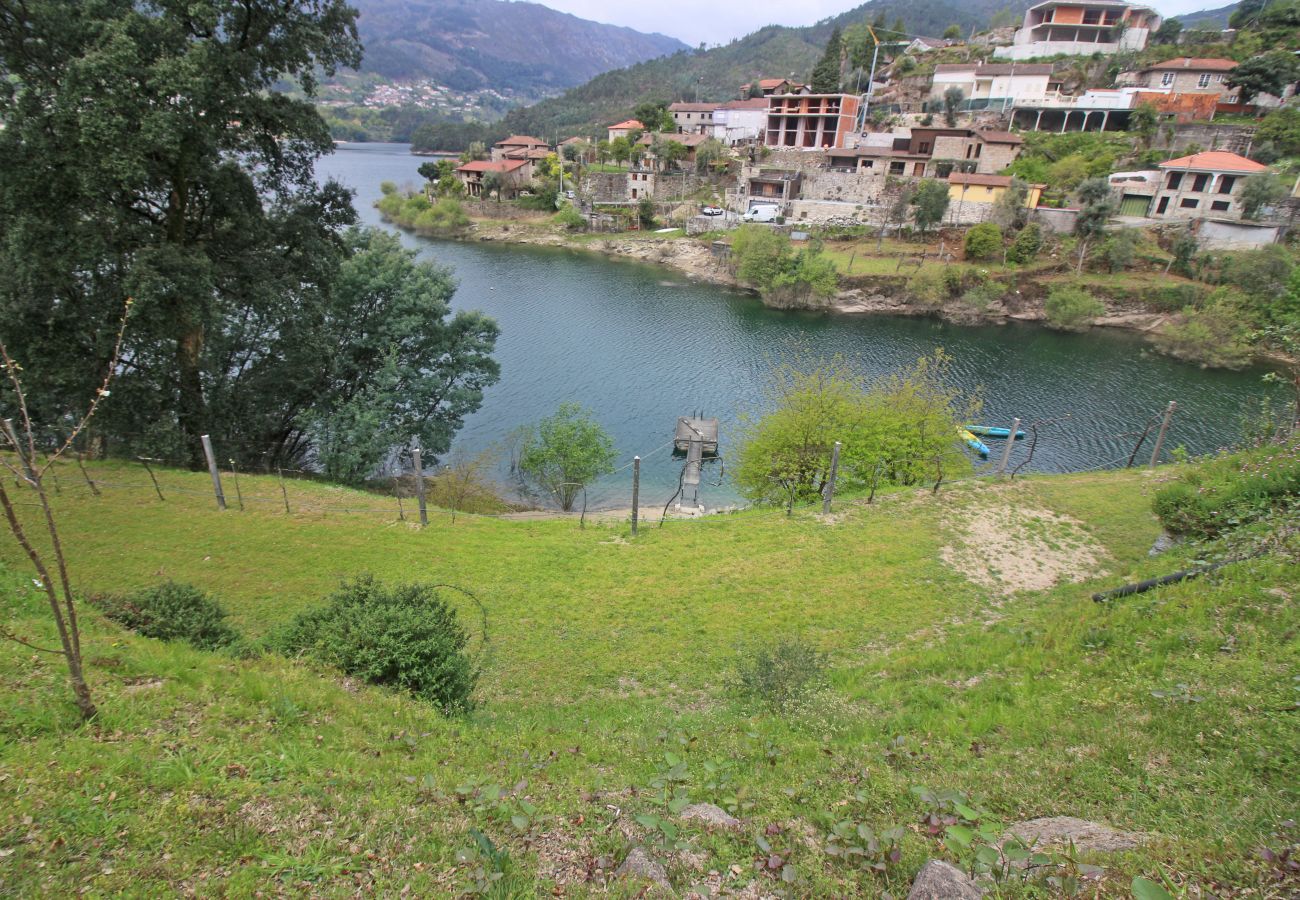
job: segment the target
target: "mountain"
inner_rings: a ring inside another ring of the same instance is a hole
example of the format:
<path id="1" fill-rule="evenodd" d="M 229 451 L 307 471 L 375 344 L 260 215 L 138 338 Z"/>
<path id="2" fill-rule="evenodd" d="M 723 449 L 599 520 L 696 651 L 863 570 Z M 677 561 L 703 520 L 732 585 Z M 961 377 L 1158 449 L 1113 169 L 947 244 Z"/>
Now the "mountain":
<path id="1" fill-rule="evenodd" d="M 891 25 L 901 17 L 908 34 L 938 37 L 952 24 L 965 33 L 990 26 L 993 21 L 1018 22 L 1029 0 L 873 0 L 842 14 L 805 27 L 767 26 L 730 43 L 705 50 L 687 50 L 598 76 L 560 96 L 508 113 L 503 127 L 516 133 L 578 133 L 625 117 L 636 104 L 647 99 L 716 101 L 735 97 L 740 85 L 758 77 L 785 77 L 808 78 L 832 30 L 882 17 Z"/>
<path id="2" fill-rule="evenodd" d="M 589 21 L 533 3 L 498 0 L 351 0 L 360 13 L 358 27 L 366 51 L 361 70 L 395 81 L 433 80 L 459 91 L 506 90 L 536 96 L 551 94 L 582 83 L 604 72 L 683 50 L 686 45 L 674 38 Z"/>
<path id="3" fill-rule="evenodd" d="M 1190 29 L 1215 27 L 1220 28 L 1226 28 L 1230 16 L 1237 9 L 1238 3 L 1233 3 L 1219 8 L 1203 10 L 1173 17 L 1179 19 L 1185 27 Z"/>

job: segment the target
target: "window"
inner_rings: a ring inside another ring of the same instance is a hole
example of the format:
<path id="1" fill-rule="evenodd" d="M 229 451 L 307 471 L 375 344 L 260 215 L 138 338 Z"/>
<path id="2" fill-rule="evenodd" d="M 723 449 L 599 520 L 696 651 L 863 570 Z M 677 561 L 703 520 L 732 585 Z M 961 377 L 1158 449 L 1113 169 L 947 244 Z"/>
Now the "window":
<path id="1" fill-rule="evenodd" d="M 1230 207 L 1230 201 L 1213 201 L 1210 208 L 1214 211 L 1227 212 Z"/>
<path id="2" fill-rule="evenodd" d="M 1230 194 L 1237 180 L 1237 176 L 1225 175 L 1220 178 L 1217 193 L 1222 194 Z"/>
<path id="3" fill-rule="evenodd" d="M 924 155 L 930 153 L 930 142 L 921 142 L 918 147 L 918 153 Z"/>
<path id="4" fill-rule="evenodd" d="M 965 159 L 971 159 L 973 154 L 974 145 L 967 145 L 966 150 Z"/>
<path id="5" fill-rule="evenodd" d="M 1159 202 L 1156 213 L 1159 215 L 1163 215 L 1167 210 L 1169 202 L 1169 197 L 1162 197 Z"/>
<path id="6" fill-rule="evenodd" d="M 1196 209 L 1199 204 L 1199 200 L 1192 198 L 1183 198 L 1180 203 L 1180 208 L 1189 209 Z"/>
<path id="7" fill-rule="evenodd" d="M 895 161 L 890 163 L 890 174 L 895 175 L 901 175 L 905 174 L 905 163 L 902 161 Z"/>
<path id="8" fill-rule="evenodd" d="M 1198 79 L 1197 86 L 1200 88 L 1207 88 L 1210 82 L 1210 73 L 1202 73 Z"/>
<path id="9" fill-rule="evenodd" d="M 974 156 L 976 159 L 980 158 L 982 150 L 982 144 L 975 144 L 974 147 Z"/>
<path id="10" fill-rule="evenodd" d="M 1162 73 L 1161 82 L 1161 86 L 1169 86 L 1173 84 L 1175 77 L 1174 73 L 1170 72 Z"/>
<path id="11" fill-rule="evenodd" d="M 1194 178 L 1193 185 L 1191 189 L 1194 192 L 1203 192 L 1205 189 L 1211 177 L 1209 174 L 1201 173 L 1197 173 Z"/>
<path id="12" fill-rule="evenodd" d="M 1180 187 L 1182 180 L 1182 173 L 1178 172 L 1170 172 L 1168 178 L 1166 188 L 1170 190 L 1175 190 Z"/>

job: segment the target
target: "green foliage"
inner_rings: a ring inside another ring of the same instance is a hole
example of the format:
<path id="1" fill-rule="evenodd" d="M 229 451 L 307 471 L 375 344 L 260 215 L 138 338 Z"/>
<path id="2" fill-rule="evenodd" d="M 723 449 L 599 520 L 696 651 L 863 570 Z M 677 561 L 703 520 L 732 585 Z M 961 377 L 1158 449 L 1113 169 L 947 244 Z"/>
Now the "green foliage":
<path id="1" fill-rule="evenodd" d="M 1181 473 L 1175 481 L 1156 492 L 1153 507 L 1156 515 L 1170 532 L 1202 539 L 1214 538 L 1227 531 L 1247 525 L 1271 513 L 1284 505 L 1293 503 L 1300 492 L 1300 445 L 1293 437 L 1288 444 L 1274 444 L 1225 456 L 1199 467 Z"/>
<path id="2" fill-rule="evenodd" d="M 1238 64 L 1228 75 L 1225 82 L 1229 87 L 1237 89 L 1241 103 L 1249 103 L 1259 94 L 1281 96 L 1286 86 L 1300 78 L 1300 63 L 1290 50 L 1278 49 L 1251 58 Z"/>
<path id="3" fill-rule="evenodd" d="M 1056 285 L 1051 288 L 1044 306 L 1048 325 L 1063 330 L 1079 330 L 1086 327 L 1093 319 L 1105 313 L 1105 305 L 1081 288 L 1071 285 Z"/>
<path id="4" fill-rule="evenodd" d="M 943 472 L 947 477 L 970 468 L 957 443 L 957 425 L 978 411 L 978 400 L 950 387 L 951 359 L 939 349 L 933 356 L 920 358 L 910 370 L 879 379 L 869 387 L 840 360 L 806 368 L 785 364 L 774 372 L 764 415 L 745 418 L 733 469 L 738 489 L 751 500 L 787 505 L 818 498 L 828 477 L 832 445 L 839 440 L 842 444 L 839 490 L 875 484 L 914 484 Z"/>
<path id="5" fill-rule="evenodd" d="M 580 212 L 571 205 L 567 204 L 553 217 L 552 221 L 569 231 L 581 231 L 586 229 L 587 222 Z"/>
<path id="6" fill-rule="evenodd" d="M 828 660 L 826 655 L 800 638 L 795 637 L 780 640 L 773 644 L 755 647 L 742 654 L 737 661 L 733 687 L 744 697 L 760 702 L 776 713 L 782 712 L 825 683 Z"/>
<path id="7" fill-rule="evenodd" d="M 1269 206 L 1285 198 L 1288 194 L 1288 187 L 1279 177 L 1271 173 L 1266 172 L 1246 177 L 1241 190 L 1242 217 L 1249 220 L 1257 220 L 1264 207 Z"/>
<path id="8" fill-rule="evenodd" d="M 465 651 L 469 638 L 454 608 L 429 585 L 415 583 L 388 587 L 367 574 L 343 583 L 321 608 L 301 613 L 270 639 L 271 647 L 287 655 L 305 655 L 373 684 L 397 688 L 432 703 L 448 714 L 466 712 L 474 707 L 472 695 L 479 673 Z"/>
<path id="9" fill-rule="evenodd" d="M 1258 124 L 1256 134 L 1256 141 L 1260 144 L 1268 143 L 1273 147 L 1276 153 L 1282 156 L 1300 156 L 1300 109 L 1290 106 L 1274 110 L 1266 115 Z"/>
<path id="10" fill-rule="evenodd" d="M 612 439 L 581 405 L 570 401 L 560 405 L 555 413 L 532 426 L 523 443 L 519 465 L 520 471 L 535 484 L 550 494 L 562 510 L 570 511 L 587 484 L 613 471 L 613 463 L 617 457 Z"/>
<path id="11" fill-rule="evenodd" d="M 1100 177 L 1087 179 L 1079 185 L 1077 193 L 1079 209 L 1074 228 L 1075 234 L 1085 239 L 1097 238 L 1105 234 L 1109 226 L 1109 220 L 1118 207 L 1107 179 Z"/>
<path id="12" fill-rule="evenodd" d="M 951 128 L 956 127 L 958 115 L 961 105 L 965 98 L 964 91 L 959 87 L 954 85 L 945 90 L 942 98 L 944 119 L 947 127 Z"/>
<path id="13" fill-rule="evenodd" d="M 1130 115 L 1128 126 L 1129 130 L 1139 135 L 1144 144 L 1148 144 L 1155 135 L 1158 122 L 1158 110 L 1153 103 L 1145 102 L 1137 105 Z"/>
<path id="14" fill-rule="evenodd" d="M 1013 177 L 1010 185 L 1002 193 L 995 202 L 993 212 L 993 220 L 1004 228 L 1015 230 L 1022 229 L 1027 224 L 1030 211 L 1026 205 L 1029 194 L 1029 184 L 1022 179 Z"/>
<path id="15" fill-rule="evenodd" d="M 1026 264 L 1033 261 L 1037 256 L 1042 245 L 1042 238 L 1041 227 L 1036 223 L 1030 223 L 1017 234 L 1007 254 L 1008 261 L 1020 264 Z"/>
<path id="16" fill-rule="evenodd" d="M 437 182 L 448 176 L 455 177 L 454 173 L 457 166 L 455 161 L 447 159 L 426 161 L 418 167 L 418 172 L 426 181 Z"/>
<path id="17" fill-rule="evenodd" d="M 1089 177 L 1090 167 L 1089 160 L 1081 154 L 1071 154 L 1048 166 L 1045 175 L 1045 181 L 1055 189 L 1068 191 L 1073 189 Z"/>
<path id="18" fill-rule="evenodd" d="M 826 297 L 834 293 L 838 285 L 838 274 L 832 261 L 823 256 L 819 247 L 811 246 L 795 251 L 789 238 L 767 227 L 749 224 L 736 229 L 732 243 L 732 258 L 738 279 L 755 288 L 765 297 L 785 303 L 795 303 L 811 297 Z"/>
<path id="19" fill-rule="evenodd" d="M 936 179 L 926 179 L 920 183 L 910 201 L 913 208 L 913 220 L 923 235 L 932 227 L 940 223 L 947 211 L 949 203 L 948 185 L 944 182 Z"/>
<path id="20" fill-rule="evenodd" d="M 1251 322 L 1243 310 L 1243 301 L 1219 289 L 1202 307 L 1186 307 L 1175 320 L 1163 326 L 1154 338 L 1156 346 L 1163 352 L 1178 358 L 1217 368 L 1239 369 L 1249 364 L 1254 356 Z"/>
<path id="21" fill-rule="evenodd" d="M 946 40 L 960 40 L 962 36 L 962 31 L 959 25 L 953 24 L 949 24 L 942 34 L 942 37 Z"/>
<path id="22" fill-rule="evenodd" d="M 239 634 L 225 622 L 227 612 L 210 596 L 192 585 L 170 581 L 123 596 L 109 595 L 93 598 L 92 602 L 107 618 L 141 635 L 165 641 L 183 641 L 200 650 L 215 650 L 230 646 L 239 640 Z"/>
<path id="23" fill-rule="evenodd" d="M 655 214 L 656 210 L 654 202 L 652 198 L 648 196 L 644 196 L 638 201 L 637 208 L 637 214 L 639 222 L 643 228 L 652 228 L 655 223 Z"/>
<path id="24" fill-rule="evenodd" d="M 811 86 L 813 93 L 837 93 L 840 89 L 842 40 L 841 31 L 837 26 L 832 31 L 822 55 L 812 71 Z"/>
<path id="25" fill-rule="evenodd" d="M 1109 272 L 1116 273 L 1127 269 L 1134 263 L 1141 238 L 1139 232 L 1135 229 L 1121 229 L 1107 237 L 1100 247 L 1100 254 Z"/>
<path id="26" fill-rule="evenodd" d="M 907 293 L 909 300 L 917 302 L 924 306 L 937 307 L 949 296 L 949 289 L 944 276 L 944 272 L 934 267 L 921 267 L 909 279 L 907 283 Z"/>
<path id="27" fill-rule="evenodd" d="M 982 260 L 1000 256 L 1003 248 L 1003 236 L 1001 228 L 997 224 L 990 222 L 986 222 L 975 225 L 967 231 L 964 242 L 964 257 L 969 260 Z"/>
<path id="28" fill-rule="evenodd" d="M 459 234 L 469 227 L 470 220 L 461 203 L 453 197 L 444 197 L 432 204 L 422 192 L 405 195 L 395 192 L 385 194 L 376 205 L 384 219 L 419 234 L 434 237 L 442 237 Z"/>

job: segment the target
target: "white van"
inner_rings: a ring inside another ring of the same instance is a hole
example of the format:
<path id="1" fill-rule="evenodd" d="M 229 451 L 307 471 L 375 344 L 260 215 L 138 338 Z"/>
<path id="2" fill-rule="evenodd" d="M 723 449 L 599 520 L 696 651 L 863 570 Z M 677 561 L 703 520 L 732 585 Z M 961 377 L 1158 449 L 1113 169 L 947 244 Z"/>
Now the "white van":
<path id="1" fill-rule="evenodd" d="M 742 221 L 746 222 L 763 223 L 769 223 L 774 222 L 778 215 L 779 206 L 773 204 L 754 204 L 742 217 Z"/>

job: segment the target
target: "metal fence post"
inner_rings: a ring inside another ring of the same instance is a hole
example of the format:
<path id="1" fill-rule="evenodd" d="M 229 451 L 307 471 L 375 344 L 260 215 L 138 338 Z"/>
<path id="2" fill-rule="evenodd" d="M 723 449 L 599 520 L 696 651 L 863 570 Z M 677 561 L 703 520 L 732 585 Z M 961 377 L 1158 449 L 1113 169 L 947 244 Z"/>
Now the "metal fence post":
<path id="1" fill-rule="evenodd" d="M 830 514 L 835 487 L 839 458 L 842 442 L 836 441 L 833 446 L 828 479 L 823 499 L 822 513 L 825 515 Z"/>
<path id="2" fill-rule="evenodd" d="M 417 447 L 412 449 L 413 464 L 415 469 L 416 489 L 418 502 L 420 523 L 422 527 L 427 526 L 428 522 L 426 500 L 426 487 L 423 472 L 421 449 Z"/>
<path id="3" fill-rule="evenodd" d="M 638 531 L 639 511 L 639 484 L 641 457 L 635 456 L 633 462 L 632 512 L 631 515 L 631 531 L 634 537 Z"/>
<path id="4" fill-rule="evenodd" d="M 219 509 L 224 511 L 227 507 L 223 491 L 219 472 L 209 434 L 202 434 L 201 441 L 208 466 L 214 490 L 216 501 Z"/>

